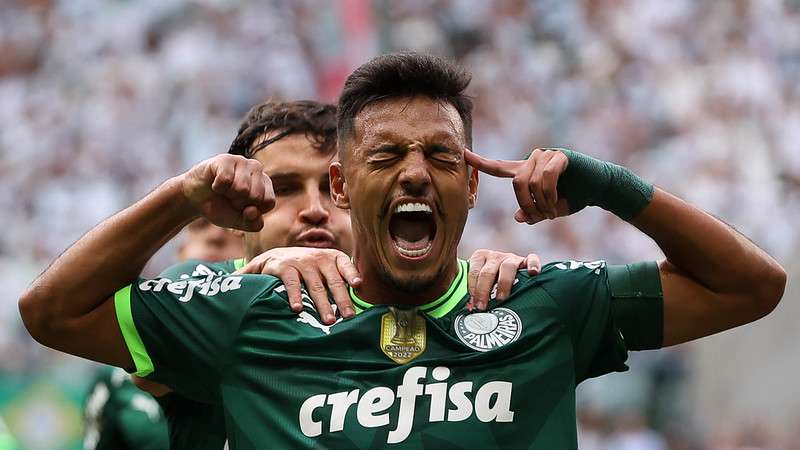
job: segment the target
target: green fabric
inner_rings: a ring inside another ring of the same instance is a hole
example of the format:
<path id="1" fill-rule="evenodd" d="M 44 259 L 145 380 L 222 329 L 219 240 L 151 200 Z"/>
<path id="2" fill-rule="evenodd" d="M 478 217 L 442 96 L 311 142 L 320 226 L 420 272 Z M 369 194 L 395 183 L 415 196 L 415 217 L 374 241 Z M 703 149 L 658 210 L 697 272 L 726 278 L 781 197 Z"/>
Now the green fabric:
<path id="1" fill-rule="evenodd" d="M 190 297 L 184 284 L 156 290 L 146 279 L 133 284 L 130 297 L 133 319 L 156 369 L 148 378 L 166 384 L 193 401 L 222 404 L 230 448 L 236 450 L 271 448 L 481 448 L 576 449 L 575 386 L 585 378 L 625 370 L 626 348 L 614 313 L 615 303 L 610 290 L 609 270 L 603 262 L 584 263 L 571 261 L 546 265 L 536 277 L 520 271 L 508 301 L 498 304 L 493 298 L 490 312 L 467 312 L 467 292 L 441 318 L 417 311 L 426 328 L 422 335 L 411 334 L 417 358 L 399 365 L 381 350 L 381 338 L 389 345 L 400 336 L 393 328 L 381 329 L 392 316 L 387 305 L 374 305 L 351 319 L 324 326 L 309 300 L 300 316 L 290 310 L 285 290 L 276 278 L 260 275 L 224 276 L 215 272 L 183 280 L 201 282 Z M 236 289 L 216 290 L 211 287 L 223 280 Z M 444 307 L 460 290 L 456 288 L 448 299 L 434 308 Z"/>
<path id="2" fill-rule="evenodd" d="M 224 413 L 221 404 L 198 402 L 175 393 L 171 393 L 157 399 L 167 419 L 169 431 L 170 450 L 223 450 L 226 439 L 226 433 Z"/>
<path id="3" fill-rule="evenodd" d="M 464 260 L 458 260 L 458 272 L 447 291 L 438 298 L 419 307 L 419 310 L 435 318 L 441 318 L 449 312 L 455 307 L 468 291 L 467 280 L 468 262 Z M 351 285 L 349 289 L 350 296 L 357 314 L 360 313 L 374 305 L 360 298 Z"/>
<path id="4" fill-rule="evenodd" d="M 569 161 L 567 168 L 558 181 L 557 188 L 559 195 L 567 199 L 571 213 L 575 213 L 587 206 L 597 206 L 613 213 L 624 220 L 630 220 L 638 215 L 652 200 L 654 189 L 653 185 L 647 182 L 626 168 L 609 162 L 598 160 L 587 155 L 567 149 L 553 148 L 545 150 L 560 151 L 566 155 Z"/>
<path id="5" fill-rule="evenodd" d="M 135 375 L 142 377 L 146 376 L 154 371 L 152 362 L 133 322 L 131 310 L 130 298 L 131 286 L 127 286 L 117 292 L 114 296 L 115 307 L 117 319 L 125 342 L 135 365 Z"/>
<path id="6" fill-rule="evenodd" d="M 170 446 L 170 450 L 223 450 L 226 439 L 226 433 L 224 413 L 221 403 L 221 399 L 217 398 L 210 402 L 198 402 L 174 392 L 157 399 L 166 417 L 168 425 Z M 229 274 L 243 267 L 246 263 L 244 259 L 212 263 L 198 260 L 189 260 L 166 269 L 160 276 L 176 280 L 195 274 Z"/>
<path id="7" fill-rule="evenodd" d="M 105 367 L 98 371 L 98 375 L 91 385 L 84 407 L 84 450 L 168 450 L 169 444 L 166 421 L 156 401 L 148 394 L 140 390 L 133 385 L 128 374 L 124 370 Z"/>
<path id="8" fill-rule="evenodd" d="M 609 284 L 613 299 L 615 320 L 619 326 L 625 340 L 627 348 L 631 350 L 644 350 L 657 349 L 663 347 L 663 296 L 658 265 L 654 262 L 644 262 L 635 264 L 609 267 Z"/>

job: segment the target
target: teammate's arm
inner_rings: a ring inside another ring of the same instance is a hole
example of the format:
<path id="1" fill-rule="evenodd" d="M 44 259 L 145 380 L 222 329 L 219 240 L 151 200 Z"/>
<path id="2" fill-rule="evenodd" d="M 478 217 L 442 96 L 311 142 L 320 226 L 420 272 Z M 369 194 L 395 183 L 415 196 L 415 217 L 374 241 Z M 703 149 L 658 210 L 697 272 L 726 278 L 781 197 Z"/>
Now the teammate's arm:
<path id="1" fill-rule="evenodd" d="M 274 207 L 274 197 L 269 178 L 262 170 L 259 161 L 232 155 L 221 155 L 199 163 L 186 173 L 167 181 L 141 200 L 98 225 L 56 259 L 48 269 L 38 277 L 20 298 L 19 307 L 23 321 L 31 336 L 44 345 L 74 355 L 130 369 L 133 364 L 118 324 L 111 296 L 118 290 L 135 280 L 150 257 L 185 225 L 202 215 L 219 226 L 255 231 L 263 226 L 261 215 Z"/>
<path id="2" fill-rule="evenodd" d="M 527 161 L 490 161 L 466 150 L 466 158 L 470 165 L 492 175 L 511 178 L 520 208 L 515 214 L 515 220 L 529 224 L 574 213 L 586 206 L 599 206 L 630 222 L 655 240 L 668 259 L 659 263 L 664 306 L 663 346 L 673 345 L 712 334 L 756 320 L 773 310 L 782 297 L 786 281 L 785 271 L 773 258 L 723 222 L 658 188 L 654 188 L 626 169 L 566 149 L 535 150 Z"/>

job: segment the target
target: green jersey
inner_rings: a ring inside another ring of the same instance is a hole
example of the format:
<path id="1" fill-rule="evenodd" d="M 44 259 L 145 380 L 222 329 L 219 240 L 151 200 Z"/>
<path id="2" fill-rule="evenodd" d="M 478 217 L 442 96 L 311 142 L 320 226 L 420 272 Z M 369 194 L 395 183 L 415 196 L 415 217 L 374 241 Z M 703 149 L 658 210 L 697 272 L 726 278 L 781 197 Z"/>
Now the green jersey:
<path id="1" fill-rule="evenodd" d="M 167 450 L 169 446 L 166 422 L 156 401 L 148 394 L 138 389 L 124 370 L 116 368 L 104 367 L 99 372 L 90 389 L 84 408 L 85 419 L 84 450 Z"/>
<path id="2" fill-rule="evenodd" d="M 306 294 L 300 315 L 289 310 L 285 288 L 278 279 L 264 275 L 206 275 L 179 280 L 167 278 L 138 281 L 115 294 L 116 314 L 139 375 L 170 386 L 182 395 L 204 402 L 221 402 L 224 412 L 230 449 L 299 448 L 417 448 L 576 449 L 575 387 L 583 379 L 625 369 L 627 350 L 660 347 L 663 323 L 660 281 L 655 263 L 607 267 L 604 262 L 583 263 L 573 261 L 549 264 L 535 277 L 520 271 L 510 297 L 500 305 L 492 301 L 488 312 L 467 312 L 467 263 L 461 260 L 457 277 L 445 295 L 415 309 L 373 305 L 352 295 L 359 313 L 355 318 L 324 326 Z"/>
<path id="3" fill-rule="evenodd" d="M 226 442 L 224 414 L 220 399 L 210 402 L 198 402 L 177 393 L 173 392 L 157 399 L 163 410 L 167 420 L 169 430 L 170 450 L 224 450 Z M 169 268 L 160 274 L 161 277 L 177 280 L 212 275 L 220 276 L 230 274 L 244 266 L 244 259 L 213 263 L 196 260 L 190 260 Z"/>

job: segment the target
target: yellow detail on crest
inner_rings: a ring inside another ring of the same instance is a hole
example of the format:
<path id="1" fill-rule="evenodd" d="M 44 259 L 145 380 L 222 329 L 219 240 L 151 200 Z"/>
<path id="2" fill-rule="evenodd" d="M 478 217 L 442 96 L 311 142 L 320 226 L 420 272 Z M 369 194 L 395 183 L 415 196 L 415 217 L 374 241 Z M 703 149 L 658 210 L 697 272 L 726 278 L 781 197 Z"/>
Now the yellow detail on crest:
<path id="1" fill-rule="evenodd" d="M 384 314 L 381 319 L 381 336 L 380 345 L 383 352 L 391 359 L 400 364 L 408 363 L 423 353 L 426 347 L 426 322 L 424 318 L 418 315 L 416 309 L 400 309 L 392 307 L 389 312 Z"/>

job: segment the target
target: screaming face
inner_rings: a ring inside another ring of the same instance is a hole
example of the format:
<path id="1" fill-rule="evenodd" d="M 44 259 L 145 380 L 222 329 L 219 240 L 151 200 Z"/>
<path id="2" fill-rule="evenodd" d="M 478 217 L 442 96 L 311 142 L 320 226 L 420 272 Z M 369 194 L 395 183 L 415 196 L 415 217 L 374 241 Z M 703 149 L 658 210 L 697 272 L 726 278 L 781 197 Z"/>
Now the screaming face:
<path id="1" fill-rule="evenodd" d="M 420 96 L 411 98 L 392 98 L 368 104 L 356 115 L 352 137 L 347 140 L 342 165 L 334 164 L 331 170 L 333 195 L 339 207 L 351 208 L 351 218 L 357 246 L 354 256 L 366 278 L 371 271 L 391 288 L 434 298 L 445 291 L 457 272 L 456 252 L 469 209 L 474 206 L 477 188 L 477 172 L 468 170 L 462 153 L 466 145 L 462 120 L 452 105 Z"/>

